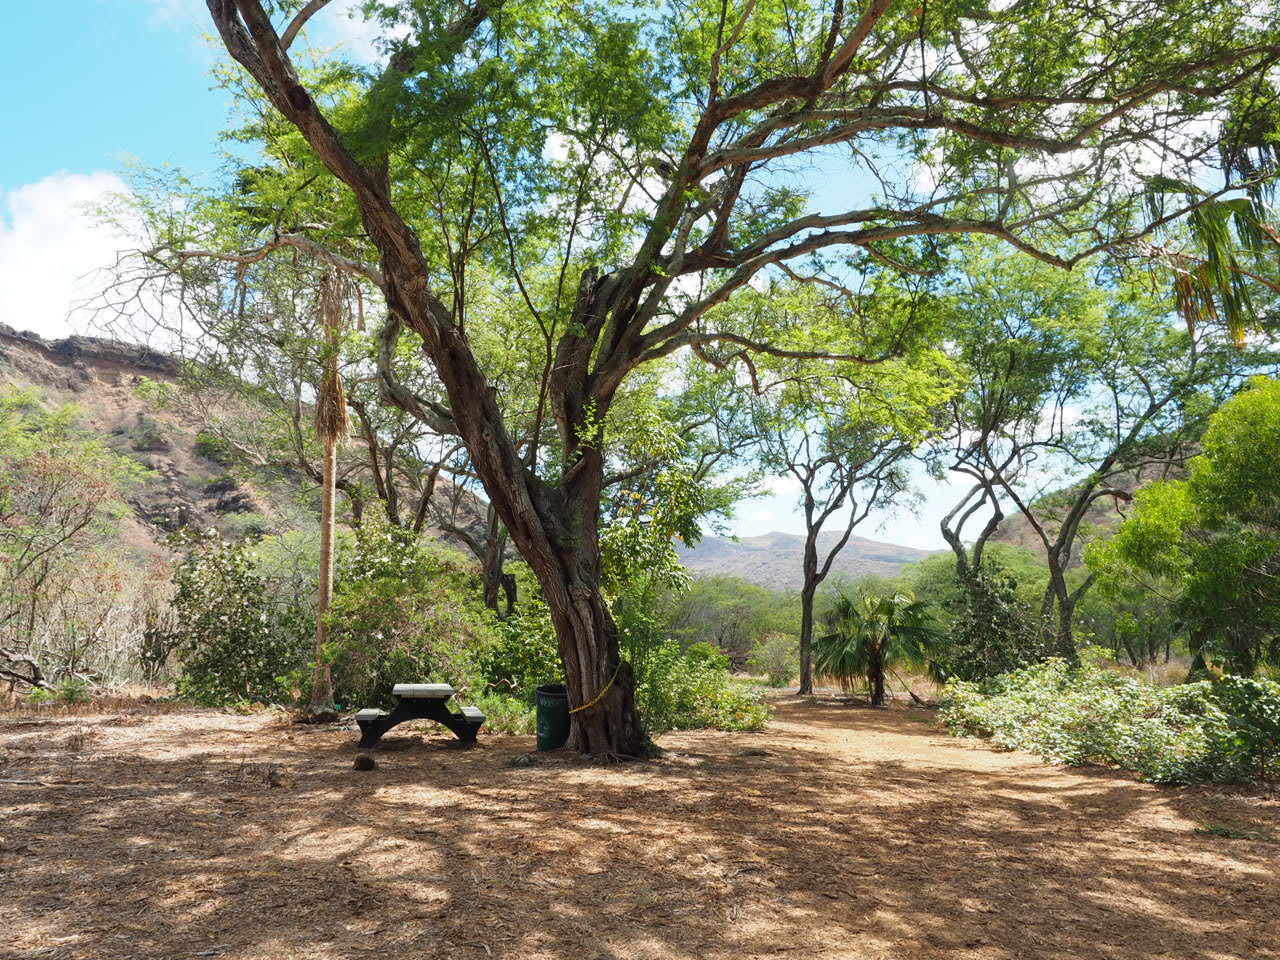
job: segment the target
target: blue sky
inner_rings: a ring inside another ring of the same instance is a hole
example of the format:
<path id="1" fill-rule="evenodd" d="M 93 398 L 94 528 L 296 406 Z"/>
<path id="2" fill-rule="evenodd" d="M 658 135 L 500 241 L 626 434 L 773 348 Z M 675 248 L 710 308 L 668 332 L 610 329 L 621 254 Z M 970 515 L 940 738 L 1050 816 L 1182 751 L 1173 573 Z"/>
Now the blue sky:
<path id="1" fill-rule="evenodd" d="M 5 89 L 10 92 L 5 112 L 13 147 L 0 155 L 0 188 L 9 191 L 59 171 L 87 173 L 118 168 L 123 157 L 131 154 L 156 164 L 166 161 L 194 167 L 209 167 L 214 157 L 214 138 L 225 114 L 225 96 L 211 90 L 206 71 L 214 52 L 200 37 L 190 14 L 200 12 L 195 4 L 164 3 L 157 0 L 67 0 L 57 3 L 7 5 L 0 57 Z M 56 38 L 56 56 L 49 38 Z"/>
<path id="2" fill-rule="evenodd" d="M 214 88 L 208 75 L 220 49 L 205 37 L 211 29 L 203 0 L 62 0 L 44 3 L 6 3 L 4 32 L 0 36 L 0 87 L 6 91 L 7 148 L 0 152 L 0 323 L 54 337 L 85 331 L 68 318 L 72 304 L 92 292 L 92 272 L 107 265 L 126 239 L 87 217 L 82 206 L 124 188 L 118 173 L 131 157 L 147 166 L 176 165 L 198 178 L 215 173 L 223 156 L 218 134 L 226 120 L 228 96 Z M 857 530 L 860 535 L 931 549 L 943 548 L 936 522 L 955 500 L 955 486 L 936 486 L 922 479 L 927 500 L 920 516 L 874 517 Z M 792 485 L 780 480 L 769 497 L 742 504 L 732 528 L 739 535 L 803 531 Z M 355 0 L 336 0 L 308 26 L 309 40 L 320 47 L 342 46 L 358 55 L 369 53 L 369 32 L 347 15 Z M 826 191 L 857 192 L 866 185 L 824 177 Z"/>

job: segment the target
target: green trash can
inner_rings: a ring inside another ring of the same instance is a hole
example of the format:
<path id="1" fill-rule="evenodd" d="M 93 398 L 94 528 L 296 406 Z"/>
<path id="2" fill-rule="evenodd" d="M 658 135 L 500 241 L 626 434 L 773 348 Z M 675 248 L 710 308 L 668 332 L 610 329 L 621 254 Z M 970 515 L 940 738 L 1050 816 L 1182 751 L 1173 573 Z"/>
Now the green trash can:
<path id="1" fill-rule="evenodd" d="M 560 748 L 567 742 L 570 726 L 567 690 L 565 684 L 549 684 L 540 686 L 536 690 L 536 717 L 537 749 L 544 752 Z"/>

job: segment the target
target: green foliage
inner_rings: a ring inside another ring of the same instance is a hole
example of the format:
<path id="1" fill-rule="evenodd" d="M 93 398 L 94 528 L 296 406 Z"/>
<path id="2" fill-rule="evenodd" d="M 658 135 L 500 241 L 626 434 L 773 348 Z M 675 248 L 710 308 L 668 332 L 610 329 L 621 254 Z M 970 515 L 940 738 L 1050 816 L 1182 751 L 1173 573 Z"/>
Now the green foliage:
<path id="1" fill-rule="evenodd" d="M 68 676 L 59 681 L 54 689 L 58 700 L 63 703 L 69 704 L 88 703 L 92 698 L 92 690 L 89 683 L 80 677 Z"/>
<path id="2" fill-rule="evenodd" d="M 538 595 L 526 590 L 525 597 L 511 615 L 495 624 L 493 641 L 477 653 L 477 669 L 495 695 L 504 695 L 531 703 L 538 685 L 563 682 L 563 668 L 559 657 L 557 639 L 548 608 Z"/>
<path id="3" fill-rule="evenodd" d="M 616 598 L 611 608 L 617 624 L 621 654 L 630 662 L 635 678 L 637 707 L 650 733 L 673 729 L 712 728 L 726 730 L 759 729 L 769 716 L 757 692 L 731 678 L 727 653 L 712 643 L 699 642 L 683 645 L 668 634 L 665 611 L 668 584 L 638 575 L 623 596 Z"/>
<path id="4" fill-rule="evenodd" d="M 334 596 L 328 617 L 329 643 L 326 653 L 331 663 L 335 702 L 342 705 L 387 706 L 394 683 L 422 680 L 451 683 L 458 691 L 477 691 L 483 686 L 477 662 L 494 639 L 493 617 L 482 605 L 473 561 L 456 552 L 417 541 L 411 533 L 389 525 L 368 522 L 356 532 L 353 544 L 338 557 Z"/>
<path id="5" fill-rule="evenodd" d="M 935 645 L 932 660 L 942 676 L 972 680 L 1001 673 L 1036 659 L 1040 654 L 1035 607 L 1043 597 L 1049 574 L 1043 561 L 1027 548 L 999 542 L 986 543 L 979 569 L 961 576 L 953 552 L 938 553 L 905 567 L 897 582 L 928 604 L 938 618 L 943 634 Z"/>
<path id="6" fill-rule="evenodd" d="M 1188 480 L 1156 482 L 1139 491 L 1132 514 L 1109 541 L 1097 545 L 1085 555 L 1090 568 L 1113 591 L 1133 582 L 1152 584 L 1159 580 L 1173 587 L 1175 611 L 1188 630 L 1193 651 L 1235 673 L 1251 675 L 1259 664 L 1280 663 L 1280 500 L 1280 473 L 1274 467 L 1280 460 L 1280 380 L 1258 378 L 1214 414 L 1203 441 L 1203 452 L 1191 461 Z"/>
<path id="7" fill-rule="evenodd" d="M 897 666 L 929 666 L 932 662 L 932 653 L 940 636 L 924 603 L 905 593 L 891 595 L 837 596 L 826 616 L 831 633 L 815 640 L 814 663 L 817 675 L 837 678 L 846 692 L 851 692 L 857 680 L 866 680 L 874 704 L 884 703 L 885 674 Z"/>
<path id="8" fill-rule="evenodd" d="M 989 737 L 1002 746 L 1032 751 L 1054 762 L 1072 764 L 1107 763 L 1135 770 L 1146 779 L 1158 782 L 1263 780 L 1277 775 L 1280 758 L 1280 683 L 1234 676 L 1165 688 L 1103 666 L 1101 651 L 1096 651 L 1074 666 L 1057 657 L 978 683 L 956 680 L 947 683 L 943 717 L 952 734 Z"/>
<path id="9" fill-rule="evenodd" d="M 952 551 L 932 554 L 903 568 L 896 581 L 897 586 L 910 592 L 933 608 L 945 624 L 965 596 L 965 586 L 957 568 L 956 557 Z M 984 547 L 981 560 L 984 570 L 1005 575 L 1015 581 L 1017 601 L 1028 608 L 1038 604 L 1043 596 L 1048 579 L 1048 570 L 1042 557 L 1024 547 L 997 541 L 989 541 Z"/>
<path id="10" fill-rule="evenodd" d="M 536 724 L 536 715 L 535 710 L 528 700 L 494 691 L 476 692 L 472 691 L 466 698 L 468 704 L 479 708 L 485 715 L 485 730 L 496 733 L 522 734 L 531 734 L 535 732 Z"/>
<path id="11" fill-rule="evenodd" d="M 1209 683 L 1214 701 L 1221 713 L 1208 728 L 1209 749 L 1207 753 L 1221 769 L 1233 771 L 1242 779 L 1267 780 L 1280 774 L 1280 681 L 1228 675 Z M 1208 765 L 1207 770 L 1212 773 L 1216 768 Z"/>
<path id="12" fill-rule="evenodd" d="M 37 392 L 0 387 L 0 648 L 22 657 L 11 665 L 10 679 L 33 685 L 103 667 L 107 645 L 118 649 L 133 642 L 131 623 L 139 612 L 125 589 L 144 579 L 119 560 L 122 519 L 130 512 L 124 497 L 149 473 L 132 460 L 117 454 L 81 424 L 77 407 L 47 408 Z M 9 658 L 0 655 L 1 665 L 10 666 Z"/>
<path id="13" fill-rule="evenodd" d="M 958 595 L 948 600 L 946 608 L 951 616 L 951 625 L 944 642 L 938 644 L 934 661 L 941 675 L 948 678 L 974 680 L 1006 672 L 1038 658 L 1042 650 L 1033 611 L 1020 592 L 1018 578 L 985 558 L 982 567 L 958 581 Z"/>
<path id="14" fill-rule="evenodd" d="M 304 672 L 308 651 L 309 627 L 312 621 L 309 611 L 298 601 L 275 602 L 273 586 L 258 568 L 255 548 L 246 542 L 230 543 L 213 534 L 192 544 L 174 571 L 172 646 L 182 662 L 177 692 L 201 704 L 226 705 L 244 702 L 284 703 L 295 699 L 294 680 Z"/>
<path id="15" fill-rule="evenodd" d="M 92 697 L 91 686 L 84 680 L 77 677 L 65 677 L 52 687 L 32 687 L 24 699 L 27 704 L 36 705 L 55 703 L 76 704 L 89 702 Z"/>
<path id="16" fill-rule="evenodd" d="M 798 641 L 795 636 L 781 633 L 769 633 L 759 639 L 747 659 L 747 666 L 756 673 L 766 675 L 770 687 L 785 687 L 799 674 L 799 659 Z"/>
<path id="17" fill-rule="evenodd" d="M 722 730 L 754 730 L 762 728 L 769 718 L 769 711 L 755 688 L 731 677 L 725 655 L 708 644 L 698 643 L 682 649 L 676 641 L 667 640 L 653 647 L 646 662 L 644 675 L 638 678 L 636 694 L 639 708 L 648 730 L 653 733 L 679 729 L 712 728 Z"/>
<path id="18" fill-rule="evenodd" d="M 665 631 L 683 643 L 709 642 L 724 650 L 734 664 L 743 664 L 755 645 L 770 634 L 798 634 L 800 623 L 798 597 L 793 593 L 768 589 L 737 577 L 723 576 L 695 577 L 685 592 L 670 591 L 661 603 Z"/>
<path id="19" fill-rule="evenodd" d="M 1106 581 L 1090 592 L 1076 610 L 1077 635 L 1081 640 L 1109 648 L 1117 661 L 1126 660 L 1135 667 L 1154 664 L 1161 660 L 1168 664 L 1175 653 L 1187 653 L 1186 630 L 1173 605 L 1166 599 L 1171 591 L 1166 583 L 1156 582 L 1154 590 L 1129 582 Z"/>
<path id="20" fill-rule="evenodd" d="M 233 453 L 230 443 L 223 437 L 208 431 L 199 431 L 196 436 L 193 448 L 195 453 L 215 463 L 225 466 L 231 464 L 233 460 Z"/>

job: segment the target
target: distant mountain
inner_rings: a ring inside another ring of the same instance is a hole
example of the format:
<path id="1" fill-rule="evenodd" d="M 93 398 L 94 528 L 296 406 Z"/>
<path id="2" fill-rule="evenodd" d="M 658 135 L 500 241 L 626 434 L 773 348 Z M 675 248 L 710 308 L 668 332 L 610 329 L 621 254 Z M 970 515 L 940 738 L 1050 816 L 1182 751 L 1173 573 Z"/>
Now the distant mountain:
<path id="1" fill-rule="evenodd" d="M 730 575 L 773 589 L 800 589 L 802 582 L 803 536 L 778 532 L 732 540 L 711 536 L 706 537 L 694 548 L 677 546 L 682 563 L 696 575 Z M 832 574 L 859 577 L 872 574 L 888 577 L 895 577 L 906 564 L 917 561 L 929 555 L 929 551 L 853 536 L 833 562 Z M 834 533 L 819 536 L 819 550 L 829 549 L 838 538 Z"/>

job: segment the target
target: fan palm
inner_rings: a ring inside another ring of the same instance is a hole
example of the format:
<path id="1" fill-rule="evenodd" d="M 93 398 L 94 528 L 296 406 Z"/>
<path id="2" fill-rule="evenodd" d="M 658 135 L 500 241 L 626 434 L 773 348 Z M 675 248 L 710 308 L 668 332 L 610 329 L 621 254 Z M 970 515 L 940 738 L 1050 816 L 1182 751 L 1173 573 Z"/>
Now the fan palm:
<path id="1" fill-rule="evenodd" d="M 885 703 L 885 673 L 899 666 L 925 667 L 934 674 L 931 653 L 941 635 L 933 625 L 925 603 L 906 592 L 891 595 L 851 597 L 841 591 L 825 617 L 831 633 L 818 639 L 815 645 L 815 667 L 820 674 L 837 678 L 846 692 L 851 692 L 857 680 L 865 680 L 874 706 Z"/>

